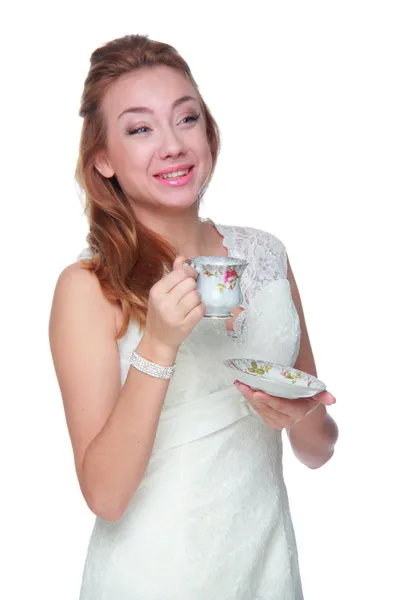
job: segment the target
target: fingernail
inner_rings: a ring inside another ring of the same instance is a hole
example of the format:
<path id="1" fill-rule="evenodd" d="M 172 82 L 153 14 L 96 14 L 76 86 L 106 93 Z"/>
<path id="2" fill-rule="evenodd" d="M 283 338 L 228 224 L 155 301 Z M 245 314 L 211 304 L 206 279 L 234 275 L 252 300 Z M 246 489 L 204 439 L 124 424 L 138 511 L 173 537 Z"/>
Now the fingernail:
<path id="1" fill-rule="evenodd" d="M 328 406 L 336 403 L 336 399 L 331 393 L 326 390 L 326 391 L 320 393 L 323 403 Z M 319 394 L 316 395 L 319 396 Z"/>

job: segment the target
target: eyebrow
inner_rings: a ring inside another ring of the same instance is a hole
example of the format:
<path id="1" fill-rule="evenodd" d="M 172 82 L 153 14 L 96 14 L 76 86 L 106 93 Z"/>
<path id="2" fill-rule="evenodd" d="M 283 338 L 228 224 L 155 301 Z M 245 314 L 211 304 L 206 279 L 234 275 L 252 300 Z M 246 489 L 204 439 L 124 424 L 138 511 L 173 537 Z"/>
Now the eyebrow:
<path id="1" fill-rule="evenodd" d="M 147 107 L 130 107 L 126 109 L 118 116 L 119 120 L 124 114 L 129 113 L 148 113 L 153 114 L 154 111 L 153 111 Z M 180 105 L 188 101 L 192 100 L 196 101 L 198 100 L 194 97 L 189 95 L 187 95 L 178 99 L 173 102 L 172 107 L 174 109 Z"/>

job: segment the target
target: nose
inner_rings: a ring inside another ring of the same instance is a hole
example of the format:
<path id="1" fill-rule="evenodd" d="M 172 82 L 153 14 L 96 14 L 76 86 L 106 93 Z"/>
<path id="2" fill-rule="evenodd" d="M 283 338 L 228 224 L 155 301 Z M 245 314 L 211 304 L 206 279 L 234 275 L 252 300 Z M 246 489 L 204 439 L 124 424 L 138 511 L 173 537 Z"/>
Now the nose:
<path id="1" fill-rule="evenodd" d="M 179 134 L 171 128 L 167 128 L 163 131 L 159 151 L 159 155 L 161 159 L 178 156 L 184 152 L 184 144 L 182 139 Z"/>

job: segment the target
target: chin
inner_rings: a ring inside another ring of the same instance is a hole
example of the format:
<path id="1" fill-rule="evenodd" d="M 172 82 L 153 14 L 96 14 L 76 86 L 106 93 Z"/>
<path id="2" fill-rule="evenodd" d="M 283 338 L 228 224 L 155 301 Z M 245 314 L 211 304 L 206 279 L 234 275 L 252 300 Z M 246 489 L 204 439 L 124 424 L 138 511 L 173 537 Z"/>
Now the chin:
<path id="1" fill-rule="evenodd" d="M 197 203 L 200 191 L 196 185 L 195 189 L 191 185 L 191 189 L 184 189 L 183 187 L 174 189 L 166 189 L 165 192 L 163 190 L 159 190 L 155 193 L 153 192 L 152 196 L 156 203 L 165 207 L 188 208 Z"/>
<path id="2" fill-rule="evenodd" d="M 159 197 L 157 203 L 159 206 L 161 205 L 166 208 L 177 209 L 187 209 L 197 204 L 198 193 L 194 196 L 193 194 L 182 194 L 179 198 L 179 194 L 171 194 L 169 198 Z"/>

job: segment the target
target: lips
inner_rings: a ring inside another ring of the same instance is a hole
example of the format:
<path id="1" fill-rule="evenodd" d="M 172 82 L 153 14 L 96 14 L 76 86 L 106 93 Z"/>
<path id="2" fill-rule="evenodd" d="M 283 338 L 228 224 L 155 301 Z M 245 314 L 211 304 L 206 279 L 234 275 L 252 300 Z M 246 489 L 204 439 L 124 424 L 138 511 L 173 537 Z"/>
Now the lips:
<path id="1" fill-rule="evenodd" d="M 183 164 L 181 165 L 173 166 L 161 171 L 154 175 L 154 177 L 159 177 L 167 174 L 181 171 L 190 170 L 195 165 L 191 164 Z"/>
<path id="2" fill-rule="evenodd" d="M 189 183 L 193 179 L 194 166 L 189 166 L 182 169 L 181 168 L 173 167 L 173 170 L 170 169 L 163 173 L 156 176 L 154 176 L 158 184 L 172 188 L 182 187 Z"/>

